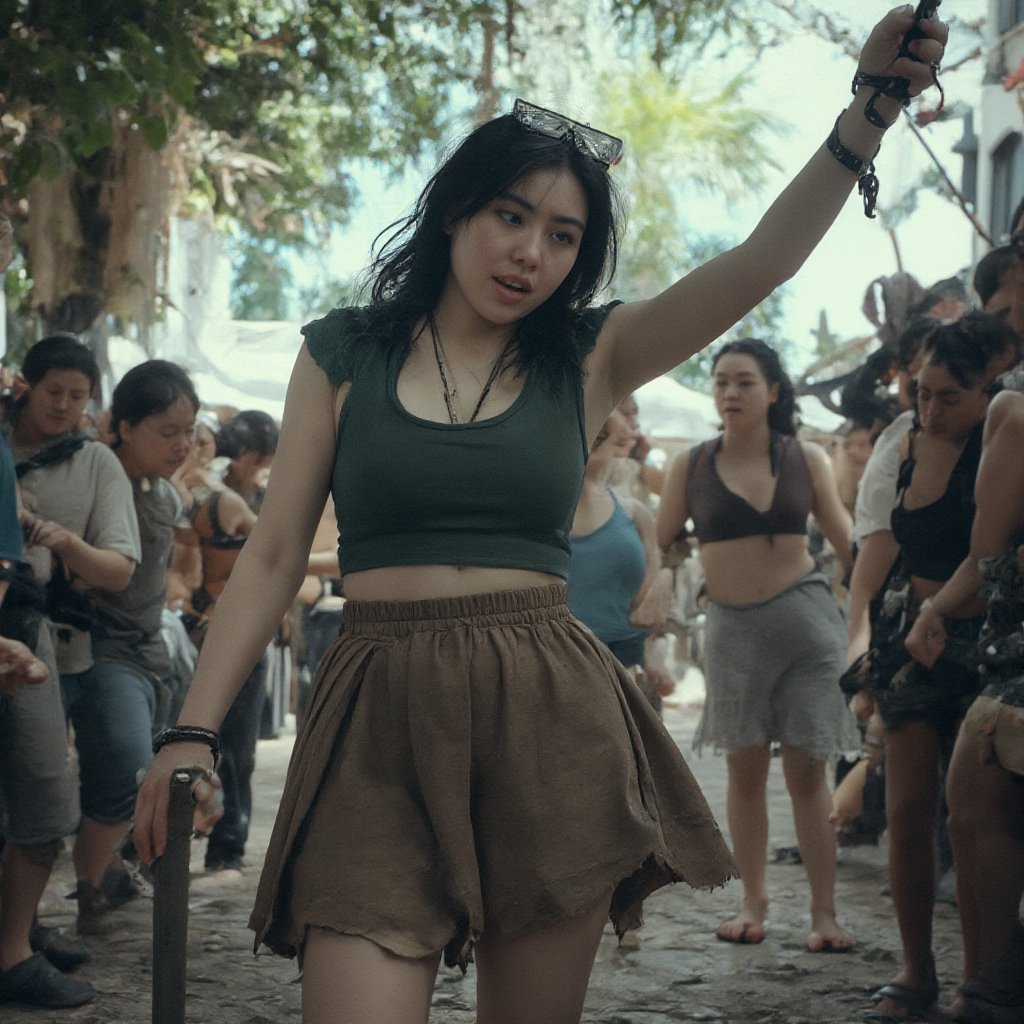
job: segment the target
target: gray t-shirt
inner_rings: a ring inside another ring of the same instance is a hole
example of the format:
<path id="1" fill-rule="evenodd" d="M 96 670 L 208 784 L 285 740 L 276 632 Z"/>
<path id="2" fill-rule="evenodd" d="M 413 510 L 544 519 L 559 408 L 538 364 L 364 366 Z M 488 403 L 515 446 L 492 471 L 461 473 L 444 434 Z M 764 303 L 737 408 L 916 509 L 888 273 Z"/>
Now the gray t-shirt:
<path id="1" fill-rule="evenodd" d="M 140 538 L 130 482 L 118 458 L 109 448 L 99 442 L 88 442 L 66 461 L 26 472 L 19 480 L 24 508 L 30 512 L 58 523 L 97 549 L 116 551 L 139 563 L 141 556 Z M 89 634 L 58 623 L 52 630 L 59 671 L 63 674 L 86 671 L 92 664 Z M 48 582 L 53 572 L 53 555 L 48 548 L 36 545 L 27 549 L 26 556 L 40 580 Z M 15 461 L 21 462 L 39 449 L 14 446 Z"/>
<path id="2" fill-rule="evenodd" d="M 166 576 L 176 530 L 189 527 L 180 497 L 172 484 L 160 477 L 131 481 L 141 543 L 141 559 L 127 588 L 119 593 L 95 591 L 97 617 L 93 632 L 93 653 L 95 658 L 131 663 L 159 678 L 165 677 L 169 671 L 169 655 L 160 633 L 162 612 L 165 604 Z"/>

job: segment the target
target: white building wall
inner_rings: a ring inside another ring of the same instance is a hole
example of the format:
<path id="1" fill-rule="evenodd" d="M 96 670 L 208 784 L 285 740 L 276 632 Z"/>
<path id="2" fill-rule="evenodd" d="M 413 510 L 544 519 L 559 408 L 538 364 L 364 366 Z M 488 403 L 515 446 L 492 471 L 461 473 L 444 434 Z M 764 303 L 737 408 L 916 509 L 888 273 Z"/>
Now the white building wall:
<path id="1" fill-rule="evenodd" d="M 985 41 L 987 75 L 982 91 L 979 136 L 977 214 L 982 223 L 989 229 L 997 243 L 1005 241 L 1006 224 L 992 222 L 993 174 L 993 155 L 1003 141 L 1013 132 L 1024 134 L 1024 113 L 1021 106 L 1022 93 L 1016 88 L 1008 92 L 1003 85 L 1004 78 L 1016 72 L 1024 59 L 1024 21 L 1001 36 L 998 32 L 998 0 L 989 0 L 988 28 Z M 985 244 L 979 239 L 975 239 L 975 260 L 984 254 Z"/>

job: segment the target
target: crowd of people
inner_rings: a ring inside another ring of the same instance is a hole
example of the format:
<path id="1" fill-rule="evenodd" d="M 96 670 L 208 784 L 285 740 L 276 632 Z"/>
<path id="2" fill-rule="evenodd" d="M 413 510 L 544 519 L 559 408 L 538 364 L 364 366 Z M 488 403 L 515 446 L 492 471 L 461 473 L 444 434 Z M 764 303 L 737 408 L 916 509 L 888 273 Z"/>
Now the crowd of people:
<path id="1" fill-rule="evenodd" d="M 837 833 L 854 816 L 829 788 L 829 760 L 869 739 L 882 747 L 852 779 L 884 775 L 890 882 L 903 954 L 899 972 L 877 990 L 866 1021 L 923 1020 L 940 996 L 931 945 L 937 846 L 948 831 L 966 951 L 953 1019 L 974 1024 L 1024 1021 L 1024 754 L 1024 506 L 1021 251 L 1015 243 L 986 256 L 974 275 L 979 311 L 940 288 L 908 314 L 896 350 L 900 388 L 851 418 L 839 439 L 839 477 L 825 448 L 800 436 L 794 388 L 771 344 L 732 340 L 714 353 L 710 385 L 723 428 L 643 481 L 648 501 L 613 485 L 615 464 L 641 453 L 634 390 L 712 342 L 798 268 L 836 216 L 855 180 L 870 194 L 870 159 L 905 96 L 932 84 L 946 29 L 932 20 L 901 50 L 913 13 L 900 8 L 878 24 L 862 52 L 856 95 L 827 140 L 743 244 L 646 302 L 590 305 L 614 266 L 617 212 L 608 173 L 620 140 L 527 104 L 474 130 L 445 162 L 376 255 L 370 301 L 307 324 L 280 427 L 263 413 L 205 410 L 186 373 L 161 359 L 137 365 L 116 385 L 107 417 L 88 418 L 100 375 L 88 347 L 64 335 L 37 341 L 12 380 L 0 450 L 3 657 L 0 661 L 0 775 L 4 844 L 0 894 L 0 999 L 52 1007 L 81 1005 L 95 994 L 73 971 L 91 955 L 79 940 L 39 923 L 36 910 L 65 837 L 73 835 L 79 935 L 101 933 L 135 890 L 120 853 L 129 840 L 146 863 L 164 850 L 169 773 L 182 764 L 202 768 L 196 800 L 225 807 L 207 842 L 207 871 L 237 870 L 244 863 L 268 646 L 298 595 L 306 661 L 318 665 L 300 696 L 301 723 L 251 922 L 258 945 L 301 960 L 306 1021 L 426 1021 L 438 963 L 477 968 L 480 1024 L 577 1022 L 600 935 L 609 916 L 620 936 L 639 923 L 642 900 L 672 881 L 708 888 L 740 874 L 743 904 L 715 933 L 721 942 L 760 943 L 766 938 L 767 770 L 778 748 L 810 891 L 807 951 L 840 954 L 856 945 L 834 903 Z M 649 655 L 670 608 L 665 553 L 690 543 L 699 558 L 706 589 L 705 706 L 694 744 L 726 752 L 731 851 L 658 710 L 670 684 Z M 831 546 L 850 591 L 822 571 L 808 540 L 810 521 Z"/>

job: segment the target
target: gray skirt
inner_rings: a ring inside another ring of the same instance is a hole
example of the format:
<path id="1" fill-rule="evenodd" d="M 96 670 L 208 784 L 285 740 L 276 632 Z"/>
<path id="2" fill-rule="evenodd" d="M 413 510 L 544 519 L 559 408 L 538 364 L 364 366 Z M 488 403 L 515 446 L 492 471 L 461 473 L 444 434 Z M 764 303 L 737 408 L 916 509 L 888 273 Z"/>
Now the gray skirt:
<path id="1" fill-rule="evenodd" d="M 699 888 L 722 884 L 734 874 L 734 865 L 710 811 L 678 748 L 624 668 L 568 610 L 564 584 L 462 598 L 403 602 L 347 602 L 343 632 L 322 660 L 291 762 L 250 925 L 261 943 L 282 955 L 300 955 L 309 927 L 362 936 L 402 956 L 422 956 L 444 950 L 446 962 L 466 967 L 475 939 L 490 934 L 515 937 L 578 914 L 612 892 L 610 915 L 619 933 L 640 923 L 642 899 L 665 883 L 681 880 Z"/>
<path id="2" fill-rule="evenodd" d="M 694 742 L 696 751 L 706 745 L 730 753 L 775 742 L 802 749 L 822 761 L 843 750 L 860 748 L 860 738 L 855 721 L 837 684 L 846 660 L 846 631 L 843 615 L 823 575 L 814 572 L 764 601 L 746 605 L 730 605 L 708 601 L 705 656 L 706 702 Z"/>

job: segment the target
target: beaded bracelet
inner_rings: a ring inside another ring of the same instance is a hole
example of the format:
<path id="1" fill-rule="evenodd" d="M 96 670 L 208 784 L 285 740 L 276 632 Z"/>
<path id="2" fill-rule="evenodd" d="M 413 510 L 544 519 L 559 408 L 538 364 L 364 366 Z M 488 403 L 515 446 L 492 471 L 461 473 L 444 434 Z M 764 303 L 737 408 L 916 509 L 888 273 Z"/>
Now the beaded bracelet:
<path id="1" fill-rule="evenodd" d="M 219 763 L 220 757 L 220 738 L 218 733 L 198 726 L 182 725 L 167 727 L 155 737 L 153 743 L 153 750 L 154 754 L 158 753 L 163 747 L 170 744 L 186 742 L 202 743 L 209 747 L 213 756 L 215 771 Z"/>
<path id="2" fill-rule="evenodd" d="M 875 171 L 874 160 L 880 150 L 880 145 L 872 157 L 866 161 L 843 144 L 839 135 L 839 122 L 845 110 L 837 118 L 833 129 L 826 141 L 827 150 L 844 166 L 858 175 L 858 190 L 864 201 L 865 215 L 870 219 L 875 219 L 875 210 L 879 188 L 879 181 Z"/>

